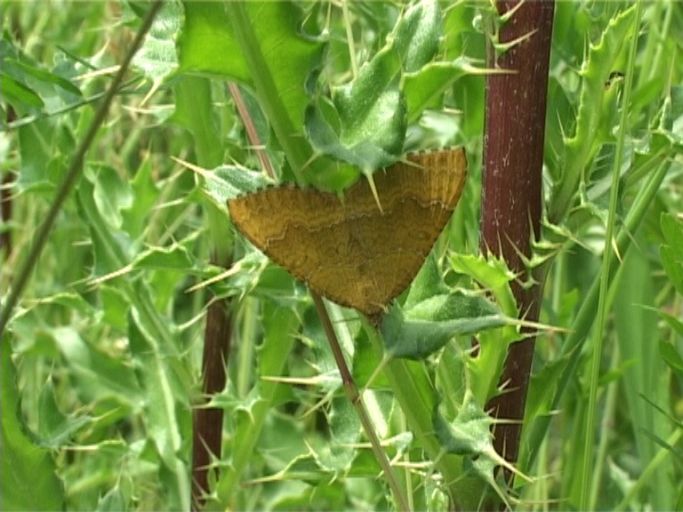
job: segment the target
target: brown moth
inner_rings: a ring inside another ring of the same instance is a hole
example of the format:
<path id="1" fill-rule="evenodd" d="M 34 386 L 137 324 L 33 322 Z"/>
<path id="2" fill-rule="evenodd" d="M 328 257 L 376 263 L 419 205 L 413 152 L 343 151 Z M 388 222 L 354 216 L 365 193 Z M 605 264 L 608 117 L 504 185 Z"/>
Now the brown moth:
<path id="1" fill-rule="evenodd" d="M 466 177 L 466 158 L 463 148 L 408 154 L 407 163 L 399 162 L 373 175 L 377 198 L 367 180 L 362 179 L 343 193 L 343 199 L 332 193 L 286 185 L 265 189 L 230 200 L 228 206 L 234 225 L 259 249 L 319 294 L 341 305 L 355 308 L 373 318 L 384 310 L 386 305 L 406 288 L 415 276 L 450 217 L 460 197 Z"/>

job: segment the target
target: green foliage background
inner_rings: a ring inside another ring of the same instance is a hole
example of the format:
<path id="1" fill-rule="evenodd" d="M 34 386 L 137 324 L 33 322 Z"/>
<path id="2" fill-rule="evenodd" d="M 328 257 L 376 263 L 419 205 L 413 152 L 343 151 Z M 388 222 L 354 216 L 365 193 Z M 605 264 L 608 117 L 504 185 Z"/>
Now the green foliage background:
<path id="1" fill-rule="evenodd" d="M 482 408 L 495 389 L 506 346 L 520 336 L 510 324 L 481 334 L 481 354 L 470 355 L 470 330 L 452 338 L 454 308 L 441 308 L 455 293 L 468 297 L 491 291 L 499 311 L 513 315 L 504 267 L 477 258 L 486 43 L 501 22 L 486 2 L 420 3 L 410 8 L 385 2 L 326 3 L 247 2 L 167 2 L 138 54 L 126 84 L 85 163 L 84 174 L 63 210 L 0 348 L 1 405 L 0 502 L 4 510 L 189 509 L 191 409 L 198 401 L 204 313 L 209 298 L 230 298 L 235 325 L 227 388 L 212 401 L 225 409 L 224 455 L 210 505 L 240 509 L 380 509 L 394 506 L 351 406 L 341 392 L 341 381 L 306 290 L 231 231 L 224 200 L 267 181 L 243 170 L 260 168 L 225 83 L 236 82 L 279 179 L 337 190 L 414 150 L 463 144 L 468 152 L 469 178 L 457 212 L 424 268 L 383 331 L 391 341 L 427 338 L 438 343 L 427 354 L 407 351 L 413 359 L 383 360 L 381 341 L 365 330 L 353 311 L 329 307 L 358 386 L 366 387 L 367 407 L 415 509 L 445 509 L 448 491 L 457 492 L 461 506 L 476 506 L 495 461 Z M 592 506 L 613 509 L 682 509 L 683 241 L 681 186 L 683 127 L 683 11 L 677 2 L 644 3 L 640 20 L 628 2 L 560 3 L 556 4 L 546 130 L 544 235 L 529 266 L 542 266 L 547 275 L 541 321 L 565 330 L 543 330 L 539 337 L 518 468 L 536 479 L 516 481 L 517 509 L 569 508 L 579 503 L 588 394 L 598 398 L 598 431 L 591 476 Z M 126 51 L 145 3 L 39 3 L 3 1 L 0 49 L 0 166 L 15 208 L 10 222 L 0 226 L 14 238 L 12 253 L 1 252 L 0 299 L 4 296 L 61 179 L 115 65 Z M 616 260 L 606 300 L 610 311 L 601 354 L 591 353 L 601 259 L 606 246 L 605 225 L 609 213 L 617 217 Z M 608 202 L 618 144 L 624 147 L 617 209 Z M 207 263 L 214 252 L 234 256 L 235 270 L 215 281 L 226 270 Z M 590 385 L 590 357 L 602 358 L 600 385 Z M 172 155 L 210 169 L 211 175 L 193 173 L 171 159 Z M 627 65 L 631 36 L 639 20 L 635 66 Z M 623 98 L 624 74 L 633 76 L 633 94 Z"/>

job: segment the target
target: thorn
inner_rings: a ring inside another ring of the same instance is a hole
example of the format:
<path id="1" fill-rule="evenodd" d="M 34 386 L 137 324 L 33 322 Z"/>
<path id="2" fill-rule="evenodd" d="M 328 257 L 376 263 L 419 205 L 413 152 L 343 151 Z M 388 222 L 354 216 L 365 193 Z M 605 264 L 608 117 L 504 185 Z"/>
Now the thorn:
<path id="1" fill-rule="evenodd" d="M 501 20 L 503 24 L 510 20 L 521 7 L 525 4 L 527 0 L 522 0 L 513 7 L 500 16 L 500 20 Z"/>
<path id="2" fill-rule="evenodd" d="M 367 178 L 369 185 L 376 203 L 381 213 L 384 214 L 384 212 L 377 192 L 375 183 L 373 178 L 372 175 L 368 175 Z"/>
<path id="3" fill-rule="evenodd" d="M 92 279 L 85 284 L 91 289 L 107 281 L 131 272 L 135 269 L 132 264 L 129 264 L 119 269 L 102 276 Z"/>
<path id="4" fill-rule="evenodd" d="M 539 29 L 535 29 L 517 38 L 512 40 L 505 43 L 494 43 L 494 46 L 499 53 L 504 53 L 514 47 L 524 42 L 532 37 Z"/>
<path id="5" fill-rule="evenodd" d="M 216 282 L 226 279 L 231 276 L 239 272 L 242 268 L 242 261 L 244 260 L 240 260 L 234 264 L 233 264 L 231 268 L 223 272 L 204 281 L 198 283 L 185 290 L 185 293 L 191 293 L 204 288 Z"/>
<path id="6" fill-rule="evenodd" d="M 211 172 L 201 167 L 171 155 L 171 159 L 182 166 L 194 172 L 199 175 L 208 180 L 214 180 L 216 179 Z"/>
<path id="7" fill-rule="evenodd" d="M 318 152 L 314 152 L 304 164 L 302 165 L 301 170 L 302 172 L 306 170 L 313 162 L 321 156 Z"/>
<path id="8" fill-rule="evenodd" d="M 616 257 L 620 264 L 623 264 L 623 259 L 621 253 L 620 253 L 616 238 L 612 238 L 611 243 L 612 249 Z"/>
<path id="9" fill-rule="evenodd" d="M 140 107 L 145 106 L 150 99 L 153 95 L 154 95 L 161 85 L 161 81 L 154 80 L 152 83 L 152 86 L 140 104 Z"/>

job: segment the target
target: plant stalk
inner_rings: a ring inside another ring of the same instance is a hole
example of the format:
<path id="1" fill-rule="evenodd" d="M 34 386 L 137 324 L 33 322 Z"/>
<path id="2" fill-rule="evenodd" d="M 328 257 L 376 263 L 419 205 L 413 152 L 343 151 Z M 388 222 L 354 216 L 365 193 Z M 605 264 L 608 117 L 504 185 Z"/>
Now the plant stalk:
<path id="1" fill-rule="evenodd" d="M 196 511 L 204 507 L 210 491 L 209 476 L 213 459 L 220 459 L 222 452 L 223 408 L 207 406 L 213 395 L 222 391 L 226 383 L 226 370 L 230 353 L 232 332 L 232 313 L 229 299 L 214 300 L 210 298 L 206 310 L 201 373 L 202 391 L 199 403 L 193 404 L 192 425 L 192 461 L 191 508 Z M 211 84 L 208 79 L 199 77 L 183 77 L 176 86 L 176 99 L 179 104 L 192 102 L 193 106 L 185 122 L 187 128 L 192 135 L 197 162 L 204 168 L 213 168 L 220 164 L 223 158 L 223 148 L 214 119 Z M 207 207 L 206 213 L 208 228 L 209 259 L 214 265 L 229 268 L 232 262 L 232 246 L 231 231 L 222 213 Z M 218 477 L 218 469 L 213 465 L 215 476 Z"/>
<path id="2" fill-rule="evenodd" d="M 554 2 L 526 2 L 521 6 L 517 0 L 497 1 L 498 12 L 502 15 L 514 8 L 516 12 L 500 27 L 499 43 L 525 38 L 521 42 L 499 55 L 490 47 L 488 67 L 510 69 L 512 73 L 488 75 L 486 85 L 486 105 L 481 230 L 481 250 L 504 258 L 509 268 L 520 275 L 519 280 L 512 283 L 520 317 L 530 321 L 537 321 L 542 290 L 541 279 L 531 286 L 522 286 L 532 278 L 525 262 L 532 254 L 532 241 L 540 236 L 543 154 L 548 71 Z M 518 455 L 521 429 L 535 341 L 533 336 L 509 346 L 500 384 L 506 391 L 491 400 L 488 405 L 495 417 L 508 420 L 494 425 L 495 448 L 507 460 L 514 463 Z"/>
<path id="3" fill-rule="evenodd" d="M 203 390 L 204 400 L 208 401 L 213 394 L 221 392 L 225 388 L 227 363 L 229 355 L 232 330 L 232 319 L 228 301 L 220 300 L 208 306 L 205 326 L 202 370 Z M 206 495 L 209 491 L 208 475 L 212 456 L 220 458 L 221 454 L 223 420 L 224 410 L 219 407 L 199 407 L 194 410 L 193 419 L 192 480 L 192 509 L 196 511 L 201 509 L 204 504 Z"/>
<path id="4" fill-rule="evenodd" d="M 306 155 L 306 145 L 291 134 L 297 133 L 292 126 L 275 84 L 267 66 L 249 17 L 247 2 L 226 2 L 226 9 L 231 19 L 234 32 L 240 42 L 245 59 L 248 63 L 254 87 L 261 105 L 282 148 L 293 172 L 299 183 L 303 183 L 301 172 L 308 159 Z"/>
<path id="5" fill-rule="evenodd" d="M 633 83 L 633 71 L 635 67 L 635 58 L 637 46 L 637 28 L 640 23 L 640 11 L 641 3 L 637 1 L 634 22 L 633 37 L 630 50 L 626 76 L 622 100 L 620 124 L 620 130 L 616 145 L 610 192 L 608 218 L 605 239 L 605 245 L 600 275 L 600 285 L 598 299 L 597 317 L 590 363 L 590 375 L 588 405 L 586 415 L 585 440 L 583 448 L 583 466 L 581 474 L 580 508 L 587 509 L 590 505 L 591 487 L 590 480 L 593 462 L 592 451 L 595 435 L 595 421 L 601 358 L 608 310 L 608 291 L 610 280 L 610 269 L 614 255 L 613 248 L 613 243 L 618 205 L 619 193 L 620 170 L 623 159 L 625 138 L 629 111 L 628 107 Z"/>
<path id="6" fill-rule="evenodd" d="M 393 494 L 399 509 L 405 511 L 410 510 L 407 499 L 388 458 L 377 435 L 354 380 L 344 358 L 343 353 L 322 298 L 311 288 L 310 293 L 313 299 L 342 379 L 344 391 L 355 409 L 361 422 L 364 431 L 371 445 L 374 454 L 384 473 L 385 478 Z"/>

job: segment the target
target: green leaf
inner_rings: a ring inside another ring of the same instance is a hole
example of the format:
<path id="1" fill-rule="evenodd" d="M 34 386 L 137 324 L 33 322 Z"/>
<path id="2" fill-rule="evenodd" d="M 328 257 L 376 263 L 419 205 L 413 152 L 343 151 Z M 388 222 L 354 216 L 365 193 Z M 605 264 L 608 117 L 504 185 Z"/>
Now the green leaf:
<path id="1" fill-rule="evenodd" d="M 361 67 L 357 78 L 348 84 L 335 89 L 333 96 L 335 106 L 339 114 L 341 125 L 340 140 L 348 147 L 361 141 L 363 136 L 377 137 L 370 130 L 377 129 L 383 130 L 380 122 L 394 121 L 400 128 L 404 112 L 392 113 L 391 108 L 395 110 L 401 106 L 402 99 L 398 90 L 398 79 L 401 68 L 401 61 L 391 45 L 383 49 L 370 61 Z M 393 141 L 404 135 L 392 135 L 386 139 Z"/>
<path id="2" fill-rule="evenodd" d="M 241 195 L 251 193 L 272 184 L 262 173 L 245 169 L 237 166 L 224 165 L 214 169 L 204 182 L 203 190 L 208 197 L 221 207 L 225 207 L 227 201 Z"/>
<path id="3" fill-rule="evenodd" d="M 676 317 L 660 310 L 659 314 L 666 322 L 679 336 L 683 337 L 683 322 Z"/>
<path id="4" fill-rule="evenodd" d="M 448 421 L 436 410 L 433 418 L 435 431 L 445 451 L 452 454 L 475 456 L 486 454 L 488 450 L 492 449 L 492 442 L 491 427 L 493 421 L 476 402 L 470 393 L 466 393 L 460 409 L 452 422 Z"/>
<path id="5" fill-rule="evenodd" d="M 639 250 L 629 250 L 622 259 L 621 268 L 628 279 L 621 279 L 614 300 L 614 319 L 620 358 L 627 364 L 623 370 L 623 398 L 627 405 L 637 449 L 641 460 L 651 460 L 656 456 L 657 448 L 648 434 L 666 438 L 670 431 L 669 421 L 660 414 L 653 414 L 652 406 L 643 401 L 643 395 L 657 404 L 671 403 L 666 369 L 653 344 L 646 341 L 656 342 L 658 333 L 658 319 L 654 306 L 656 302 L 656 291 L 649 259 Z M 663 461 L 654 471 L 655 476 L 647 484 L 655 509 L 666 509 L 673 500 L 672 488 L 665 479 L 674 471 L 671 460 Z M 641 236 L 634 240 L 638 247 L 646 243 Z"/>
<path id="6" fill-rule="evenodd" d="M 303 445 L 300 433 L 288 438 L 285 434 L 282 440 L 274 438 L 283 434 L 283 428 L 275 428 L 273 433 L 267 432 L 261 436 L 269 412 L 276 395 L 285 385 L 273 380 L 267 380 L 262 377 L 276 377 L 284 374 L 288 357 L 294 343 L 294 335 L 299 325 L 299 320 L 295 311 L 287 307 L 282 307 L 272 301 L 263 301 L 264 340 L 259 350 L 259 361 L 258 370 L 260 379 L 257 386 L 252 391 L 254 396 L 253 405 L 247 410 L 240 411 L 234 415 L 234 433 L 231 450 L 231 465 L 222 472 L 216 486 L 219 503 L 228 505 L 231 501 L 234 493 L 239 491 L 239 484 L 248 466 L 254 457 L 254 451 L 259 440 L 266 443 L 272 442 L 281 453 L 284 446 L 285 450 L 294 449 L 292 439 Z"/>
<path id="7" fill-rule="evenodd" d="M 134 309 L 129 319 L 129 342 L 137 367 L 137 371 L 145 392 L 145 421 L 149 437 L 154 442 L 161 457 L 171 466 L 181 445 L 181 439 L 177 420 L 176 403 L 168 370 L 162 359 L 157 342 L 145 327 L 138 313 Z"/>
<path id="8" fill-rule="evenodd" d="M 455 343 L 445 345 L 443 350 L 439 355 L 435 375 L 435 386 L 438 390 L 442 400 L 441 404 L 442 410 L 448 417 L 452 417 L 456 414 L 463 399 L 468 386 L 467 361 L 469 357 L 468 349 L 471 343 L 466 342 L 461 344 Z"/>
<path id="9" fill-rule="evenodd" d="M 683 376 L 683 357 L 676 349 L 673 344 L 660 340 L 659 345 L 659 354 L 669 367 L 675 372 Z"/>
<path id="10" fill-rule="evenodd" d="M 531 376 L 531 382 L 525 408 L 525 417 L 532 421 L 541 416 L 548 416 L 556 413 L 552 409 L 552 401 L 557 388 L 557 384 L 564 370 L 568 363 L 568 357 L 563 357 L 545 364 L 542 369 Z"/>
<path id="11" fill-rule="evenodd" d="M 372 344 L 364 331 L 354 339 L 353 366 L 353 378 L 359 388 L 384 389 L 390 388 L 385 373 L 376 371 L 377 367 L 382 363 L 382 355 Z M 370 382 L 370 378 L 374 379 Z"/>
<path id="12" fill-rule="evenodd" d="M 33 308 L 39 307 L 58 306 L 63 313 L 74 315 L 75 312 L 85 317 L 91 318 L 96 321 L 99 321 L 97 310 L 81 295 L 71 292 L 61 292 L 50 296 L 41 298 Z"/>
<path id="13" fill-rule="evenodd" d="M 122 489 L 120 485 L 117 485 L 111 489 L 103 496 L 99 498 L 97 506 L 97 512 L 126 512 L 128 509 L 128 504 L 130 500 L 130 496 L 127 496 Z"/>
<path id="14" fill-rule="evenodd" d="M 249 2 L 226 5 L 221 2 L 184 2 L 186 13 L 186 21 L 178 46 L 181 72 L 195 72 L 237 80 L 253 88 L 282 146 L 290 149 L 287 155 L 295 158 L 296 173 L 302 169 L 310 157 L 310 150 L 304 142 L 303 133 L 304 112 L 308 101 L 305 85 L 311 71 L 318 66 L 324 45 L 300 33 L 302 14 L 299 6 L 290 2 Z M 244 15 L 244 19 L 236 19 L 235 15 Z M 237 26 L 239 34 L 235 32 Z"/>
<path id="15" fill-rule="evenodd" d="M 367 175 L 396 161 L 402 152 L 406 126 L 406 105 L 403 93 L 400 89 L 400 78 L 403 72 L 417 70 L 431 59 L 437 50 L 441 23 L 438 4 L 430 0 L 417 3 L 403 13 L 383 48 L 369 61 L 362 66 L 354 80 L 347 84 L 333 89 L 334 113 L 322 99 L 311 105 L 306 112 L 306 131 L 315 149 L 323 153 L 358 167 Z"/>
<path id="16" fill-rule="evenodd" d="M 138 168 L 133 179 L 129 181 L 130 194 L 132 195 L 132 200 L 128 203 L 121 203 L 120 215 L 122 216 L 123 222 L 122 229 L 129 234 L 133 239 L 137 239 L 144 231 L 147 227 L 147 223 L 148 217 L 159 197 L 159 191 L 152 176 L 152 163 L 151 159 L 145 159 Z"/>
<path id="17" fill-rule="evenodd" d="M 90 230 L 94 254 L 94 265 L 93 272 L 94 276 L 102 276 L 121 269 L 128 264 L 133 245 L 124 232 L 114 231 L 105 218 L 95 200 L 95 188 L 93 183 L 98 181 L 96 177 L 91 178 L 86 174 L 79 184 L 77 198 L 79 214 Z M 109 201 L 105 200 L 102 206 L 106 212 L 109 208 Z M 109 211 L 110 215 L 115 221 L 116 215 Z"/>
<path id="18" fill-rule="evenodd" d="M 22 107 L 31 109 L 41 109 L 44 104 L 40 96 L 27 86 L 4 73 L 0 73 L 0 97 L 23 111 Z"/>
<path id="19" fill-rule="evenodd" d="M 611 19 L 602 34 L 598 43 L 590 45 L 589 51 L 581 70 L 582 82 L 574 135 L 565 140 L 565 153 L 561 161 L 564 165 L 559 174 L 558 178 L 554 184 L 549 218 L 552 223 L 558 223 L 567 212 L 581 182 L 586 182 L 590 164 L 604 141 L 604 137 L 596 137 L 606 116 L 610 115 L 609 109 L 605 110 L 605 106 L 611 104 L 608 97 L 614 93 L 613 88 L 604 88 L 617 60 L 626 47 L 625 40 L 630 36 L 636 9 L 632 6 Z"/>
<path id="20" fill-rule="evenodd" d="M 486 258 L 482 256 L 456 253 L 452 253 L 451 262 L 452 267 L 455 271 L 469 276 L 479 282 L 486 288 L 494 290 L 507 285 L 511 281 L 515 278 L 514 273 L 509 270 L 503 260 L 495 258 Z"/>
<path id="21" fill-rule="evenodd" d="M 99 293 L 103 315 L 102 322 L 121 332 L 125 332 L 127 327 L 127 319 L 130 307 L 130 303 L 123 292 L 116 286 L 105 284 L 99 285 Z"/>
<path id="22" fill-rule="evenodd" d="M 491 429 L 494 420 L 486 414 L 480 405 L 476 403 L 473 395 L 468 391 L 465 395 L 462 406 L 453 421 L 448 421 L 435 409 L 433 420 L 435 432 L 444 450 L 449 453 L 465 456 L 464 468 L 473 470 L 476 475 L 491 486 L 506 504 L 507 498 L 496 481 L 495 474 L 498 466 L 512 467 L 495 451 Z"/>
<path id="23" fill-rule="evenodd" d="M 94 200 L 101 215 L 111 227 L 121 228 L 123 218 L 121 212 L 124 209 L 130 208 L 133 202 L 133 198 L 129 183 L 121 179 L 115 169 L 105 165 L 95 167 L 92 173 L 92 181 L 94 185 Z"/>
<path id="24" fill-rule="evenodd" d="M 177 69 L 178 65 L 176 54 L 175 41 L 183 21 L 181 3 L 177 0 L 165 2 L 157 15 L 140 48 L 134 57 L 132 64 L 143 71 L 146 77 L 150 78 L 153 83 L 153 87 L 157 87 L 165 78 L 169 76 Z"/>
<path id="25" fill-rule="evenodd" d="M 662 215 L 660 221 L 660 226 L 666 242 L 678 255 L 683 255 L 683 223 L 677 221 L 673 215 L 667 213 Z"/>
<path id="26" fill-rule="evenodd" d="M 38 433 L 40 437 L 42 445 L 51 448 L 58 448 L 68 443 L 71 439 L 72 435 L 86 425 L 91 424 L 92 420 L 89 416 L 78 416 L 70 417 L 63 414 L 60 409 L 56 401 L 55 389 L 51 378 L 50 377 L 40 390 L 38 418 L 39 418 Z"/>
<path id="27" fill-rule="evenodd" d="M 669 278 L 679 294 L 683 294 L 683 225 L 676 220 L 671 214 L 662 214 L 660 224 L 667 245 L 661 245 L 660 250 L 661 262 L 663 267 Z"/>
<path id="28" fill-rule="evenodd" d="M 319 107 L 313 106 L 306 111 L 305 122 L 307 134 L 316 150 L 322 153 L 351 164 L 361 169 L 364 173 L 369 174 L 373 171 L 391 164 L 396 161 L 402 151 L 405 128 L 405 106 L 399 91 L 389 91 L 377 98 L 376 102 L 370 105 L 362 103 L 370 107 L 361 118 L 365 123 L 357 123 L 352 127 L 344 125 L 339 133 L 334 130 Z"/>
<path id="29" fill-rule="evenodd" d="M 0 40 L 0 95 L 8 100 L 17 110 L 21 114 L 27 112 L 45 111 L 52 112 L 64 106 L 66 102 L 80 99 L 82 95 L 80 90 L 68 79 L 55 72 L 48 71 L 25 54 L 10 41 L 6 32 Z"/>
<path id="30" fill-rule="evenodd" d="M 6 336 L 2 340 L 2 350 L 0 350 L 0 401 L 2 405 L 2 414 L 0 418 L 0 489 L 0 510 L 64 510 L 65 506 L 64 491 L 62 483 L 56 474 L 56 465 L 48 450 L 36 445 L 27 433 L 27 429 L 20 418 L 19 390 L 16 385 L 16 371 L 11 359 L 9 340 Z"/>
<path id="31" fill-rule="evenodd" d="M 175 243 L 169 247 L 156 247 L 150 248 L 138 254 L 133 263 L 134 267 L 140 269 L 162 269 L 177 270 L 184 273 L 188 272 L 196 267 L 196 263 L 191 253 L 187 248 L 188 242 L 192 242 L 196 236 L 191 236 L 190 240 L 179 243 Z"/>
<path id="32" fill-rule="evenodd" d="M 664 269 L 671 282 L 678 292 L 679 294 L 683 294 L 683 253 L 677 253 L 672 247 L 666 246 L 662 246 L 660 249 L 661 262 Z"/>
<path id="33" fill-rule="evenodd" d="M 180 66 L 179 72 L 196 72 L 203 74 L 226 76 L 234 80 L 247 82 L 250 77 L 247 64 L 244 59 L 239 44 L 231 30 L 230 21 L 221 2 L 201 1 L 187 1 L 183 3 L 185 11 L 185 21 L 178 42 L 178 50 Z"/>
<path id="34" fill-rule="evenodd" d="M 92 347 L 82 339 L 78 331 L 71 327 L 57 327 L 49 331 L 55 343 L 70 367 L 79 383 L 78 389 L 83 394 L 85 401 L 89 401 L 109 396 L 115 398 L 123 405 L 133 408 L 137 408 L 140 397 L 139 387 L 135 376 L 131 368 L 119 359 L 110 357 Z"/>
<path id="35" fill-rule="evenodd" d="M 480 348 L 478 356 L 468 361 L 469 379 L 470 387 L 477 398 L 482 401 L 486 400 L 496 393 L 500 372 L 506 356 L 508 345 L 519 338 L 518 327 L 511 323 L 498 330 L 482 332 L 478 338 Z M 451 259 L 451 265 L 455 271 L 469 276 L 495 298 L 496 304 L 507 317 L 516 318 L 518 314 L 516 301 L 509 284 L 516 277 L 507 267 L 504 261 L 493 256 L 457 254 L 452 254 Z"/>
<path id="36" fill-rule="evenodd" d="M 360 440 L 361 426 L 360 421 L 352 405 L 346 396 L 338 396 L 332 400 L 329 418 L 330 440 L 320 439 L 320 443 L 312 443 L 311 447 L 319 464 L 323 470 L 334 472 L 342 472 L 349 469 L 356 453 L 354 446 Z"/>
<path id="37" fill-rule="evenodd" d="M 408 8 L 393 32 L 388 39 L 393 42 L 395 50 L 400 56 L 404 73 L 415 72 L 431 60 L 438 50 L 442 27 L 442 14 L 437 1 L 433 0 L 421 0 Z"/>
<path id="38" fill-rule="evenodd" d="M 440 100 L 441 96 L 454 82 L 467 75 L 481 74 L 484 72 L 478 72 L 467 57 L 461 57 L 451 62 L 433 62 L 412 73 L 407 73 L 403 78 L 404 83 L 403 88 L 406 100 L 408 121 L 415 121 L 428 108 L 440 108 L 441 104 Z"/>
<path id="39" fill-rule="evenodd" d="M 660 127 L 663 131 L 670 133 L 671 138 L 676 141 L 679 145 L 683 143 L 683 86 L 679 85 L 671 85 L 670 94 L 665 100 L 667 107 L 665 113 L 661 118 Z"/>
<path id="40" fill-rule="evenodd" d="M 182 432 L 187 432 L 189 417 L 187 390 L 187 384 L 182 377 L 173 346 L 166 345 L 170 342 L 158 333 L 164 329 L 156 324 L 161 319 L 147 311 L 133 307 L 129 316 L 128 327 L 128 338 L 138 378 L 144 391 L 143 420 L 147 437 L 154 447 L 163 464 L 159 468 L 159 478 L 166 491 L 165 497 L 168 508 L 188 508 L 190 504 L 190 482 L 187 464 L 182 458 L 183 437 Z M 150 302 L 148 298 L 137 300 L 146 309 L 150 309 Z M 140 294 L 148 292 L 139 287 L 136 291 Z"/>
<path id="41" fill-rule="evenodd" d="M 485 329 L 489 329 L 506 325 L 507 321 L 495 306 L 483 298 L 467 295 L 461 292 L 454 292 L 447 295 L 438 295 L 425 300 L 406 310 L 394 305 L 380 326 L 389 356 L 419 359 L 425 358 L 442 347 L 456 335 L 470 335 Z"/>
<path id="42" fill-rule="evenodd" d="M 56 176 L 54 172 L 57 165 L 61 165 L 61 153 L 58 146 L 54 125 L 44 118 L 18 128 L 19 153 L 21 158 L 20 174 L 16 184 L 18 191 L 51 190 Z"/>
<path id="43" fill-rule="evenodd" d="M 210 80 L 203 77 L 187 75 L 183 75 L 174 80 L 175 107 L 171 120 L 186 129 L 191 135 L 196 155 L 196 163 L 200 166 L 206 168 L 215 167 L 223 163 L 225 138 L 223 133 L 229 123 L 236 122 L 237 118 L 236 113 L 230 112 L 225 109 L 217 109 L 215 104 L 214 97 L 221 98 L 225 97 L 218 91 L 214 91 Z M 267 138 L 259 138 L 263 142 L 267 141 Z"/>
<path id="44" fill-rule="evenodd" d="M 55 86 L 72 95 L 78 97 L 82 96 L 81 90 L 68 80 L 54 73 L 49 72 L 39 68 L 25 60 L 5 59 L 5 69 L 13 68 L 18 70 L 28 78 L 33 79 L 34 83 L 45 85 Z"/>
<path id="45" fill-rule="evenodd" d="M 438 265 L 437 259 L 433 252 L 430 252 L 425 262 L 412 283 L 403 305 L 404 309 L 410 309 L 418 303 L 435 295 L 448 293 L 448 288 L 443 281 L 442 273 Z"/>

